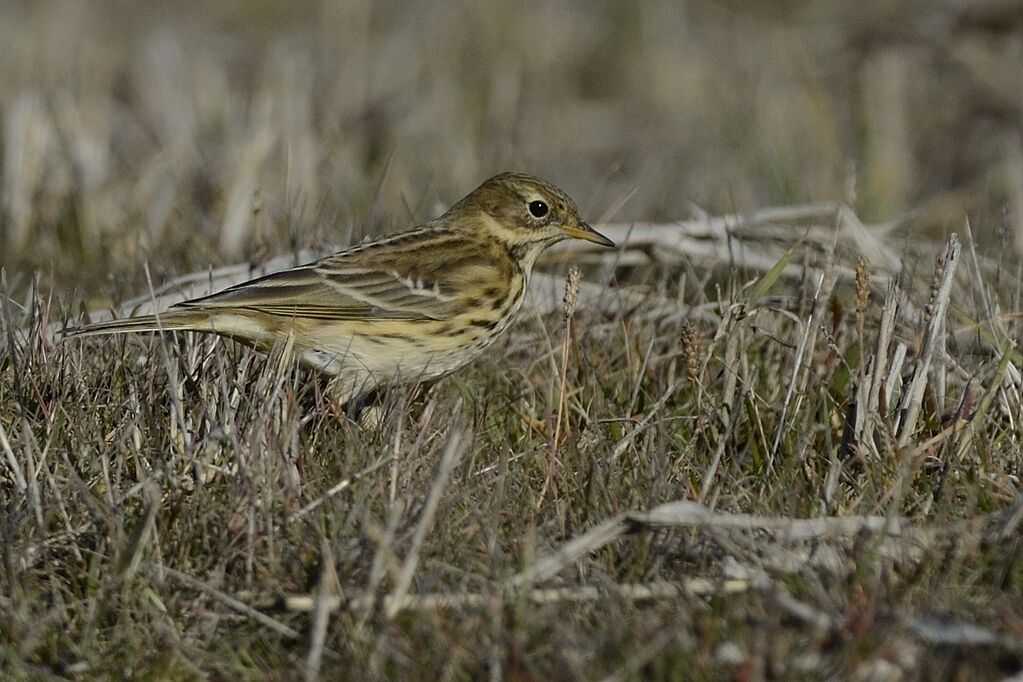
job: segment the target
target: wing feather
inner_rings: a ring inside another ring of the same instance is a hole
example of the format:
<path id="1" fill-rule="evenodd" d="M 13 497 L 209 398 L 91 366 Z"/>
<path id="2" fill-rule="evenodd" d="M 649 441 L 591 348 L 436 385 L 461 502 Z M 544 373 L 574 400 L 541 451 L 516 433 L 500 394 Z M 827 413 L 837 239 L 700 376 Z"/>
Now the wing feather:
<path id="1" fill-rule="evenodd" d="M 463 237 L 448 231 L 434 229 L 415 231 L 338 253 L 315 262 L 246 282 L 209 296 L 184 302 L 175 306 L 188 309 L 244 309 L 281 317 L 329 320 L 448 320 L 464 309 L 462 302 L 495 281 L 500 281 L 508 266 L 495 253 L 487 253 L 477 244 L 466 244 Z"/>

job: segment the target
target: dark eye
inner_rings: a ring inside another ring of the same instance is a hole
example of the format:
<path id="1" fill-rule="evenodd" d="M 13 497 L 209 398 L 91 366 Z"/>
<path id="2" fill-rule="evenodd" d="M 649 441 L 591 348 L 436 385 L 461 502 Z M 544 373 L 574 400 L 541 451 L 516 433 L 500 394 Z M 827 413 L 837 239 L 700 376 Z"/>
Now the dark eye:
<path id="1" fill-rule="evenodd" d="M 548 205 L 543 201 L 539 200 L 536 200 L 529 202 L 528 207 L 531 215 L 536 218 L 542 218 L 546 216 L 549 210 Z"/>

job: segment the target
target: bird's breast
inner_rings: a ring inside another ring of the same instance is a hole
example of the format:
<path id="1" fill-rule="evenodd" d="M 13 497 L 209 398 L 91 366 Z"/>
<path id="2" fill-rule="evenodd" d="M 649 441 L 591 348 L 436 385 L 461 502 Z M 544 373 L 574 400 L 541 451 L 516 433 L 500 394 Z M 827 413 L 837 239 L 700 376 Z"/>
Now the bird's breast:
<path id="1" fill-rule="evenodd" d="M 331 325 L 318 324 L 301 329 L 296 340 L 304 362 L 322 371 L 364 383 L 385 384 L 395 380 L 406 382 L 433 380 L 455 371 L 474 359 L 494 342 L 513 321 L 524 300 L 527 284 L 525 276 L 517 276 L 508 281 L 487 285 L 478 291 L 466 292 L 464 309 L 447 319 L 383 320 L 344 321 Z"/>

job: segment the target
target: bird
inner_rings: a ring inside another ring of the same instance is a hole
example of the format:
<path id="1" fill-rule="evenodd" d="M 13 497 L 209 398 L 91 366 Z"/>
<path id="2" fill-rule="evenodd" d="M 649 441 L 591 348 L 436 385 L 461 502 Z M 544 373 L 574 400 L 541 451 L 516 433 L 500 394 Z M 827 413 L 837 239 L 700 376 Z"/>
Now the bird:
<path id="1" fill-rule="evenodd" d="M 266 352 L 280 342 L 290 342 L 300 363 L 330 376 L 342 405 L 359 405 L 387 385 L 429 383 L 458 370 L 476 358 L 507 329 L 522 306 L 536 259 L 549 246 L 567 239 L 580 239 L 608 248 L 616 245 L 582 219 L 574 201 L 563 191 L 540 178 L 520 173 L 503 173 L 491 177 L 435 219 L 409 229 L 361 243 L 315 261 L 241 283 L 212 294 L 180 302 L 161 313 L 100 322 L 66 330 L 66 336 L 75 337 L 136 332 L 185 331 L 217 334 Z"/>

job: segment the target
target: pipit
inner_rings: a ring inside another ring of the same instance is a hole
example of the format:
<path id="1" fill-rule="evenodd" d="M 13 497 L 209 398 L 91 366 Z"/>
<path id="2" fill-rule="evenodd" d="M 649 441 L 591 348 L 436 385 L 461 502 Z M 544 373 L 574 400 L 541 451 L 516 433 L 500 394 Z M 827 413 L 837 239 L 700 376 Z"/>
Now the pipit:
<path id="1" fill-rule="evenodd" d="M 541 252 L 558 242 L 572 237 L 611 247 L 615 244 L 581 219 L 575 203 L 562 191 L 541 179 L 523 174 L 506 173 L 492 177 L 436 219 L 408 230 L 361 244 L 311 263 L 245 282 L 213 294 L 179 303 L 162 313 L 99 323 L 67 331 L 69 336 L 183 330 L 223 335 L 264 351 L 289 338 L 301 363 L 335 377 L 334 383 L 344 404 L 360 404 L 361 398 L 388 384 L 432 381 L 458 370 L 479 355 L 509 326 L 523 303 L 534 263 Z"/>

